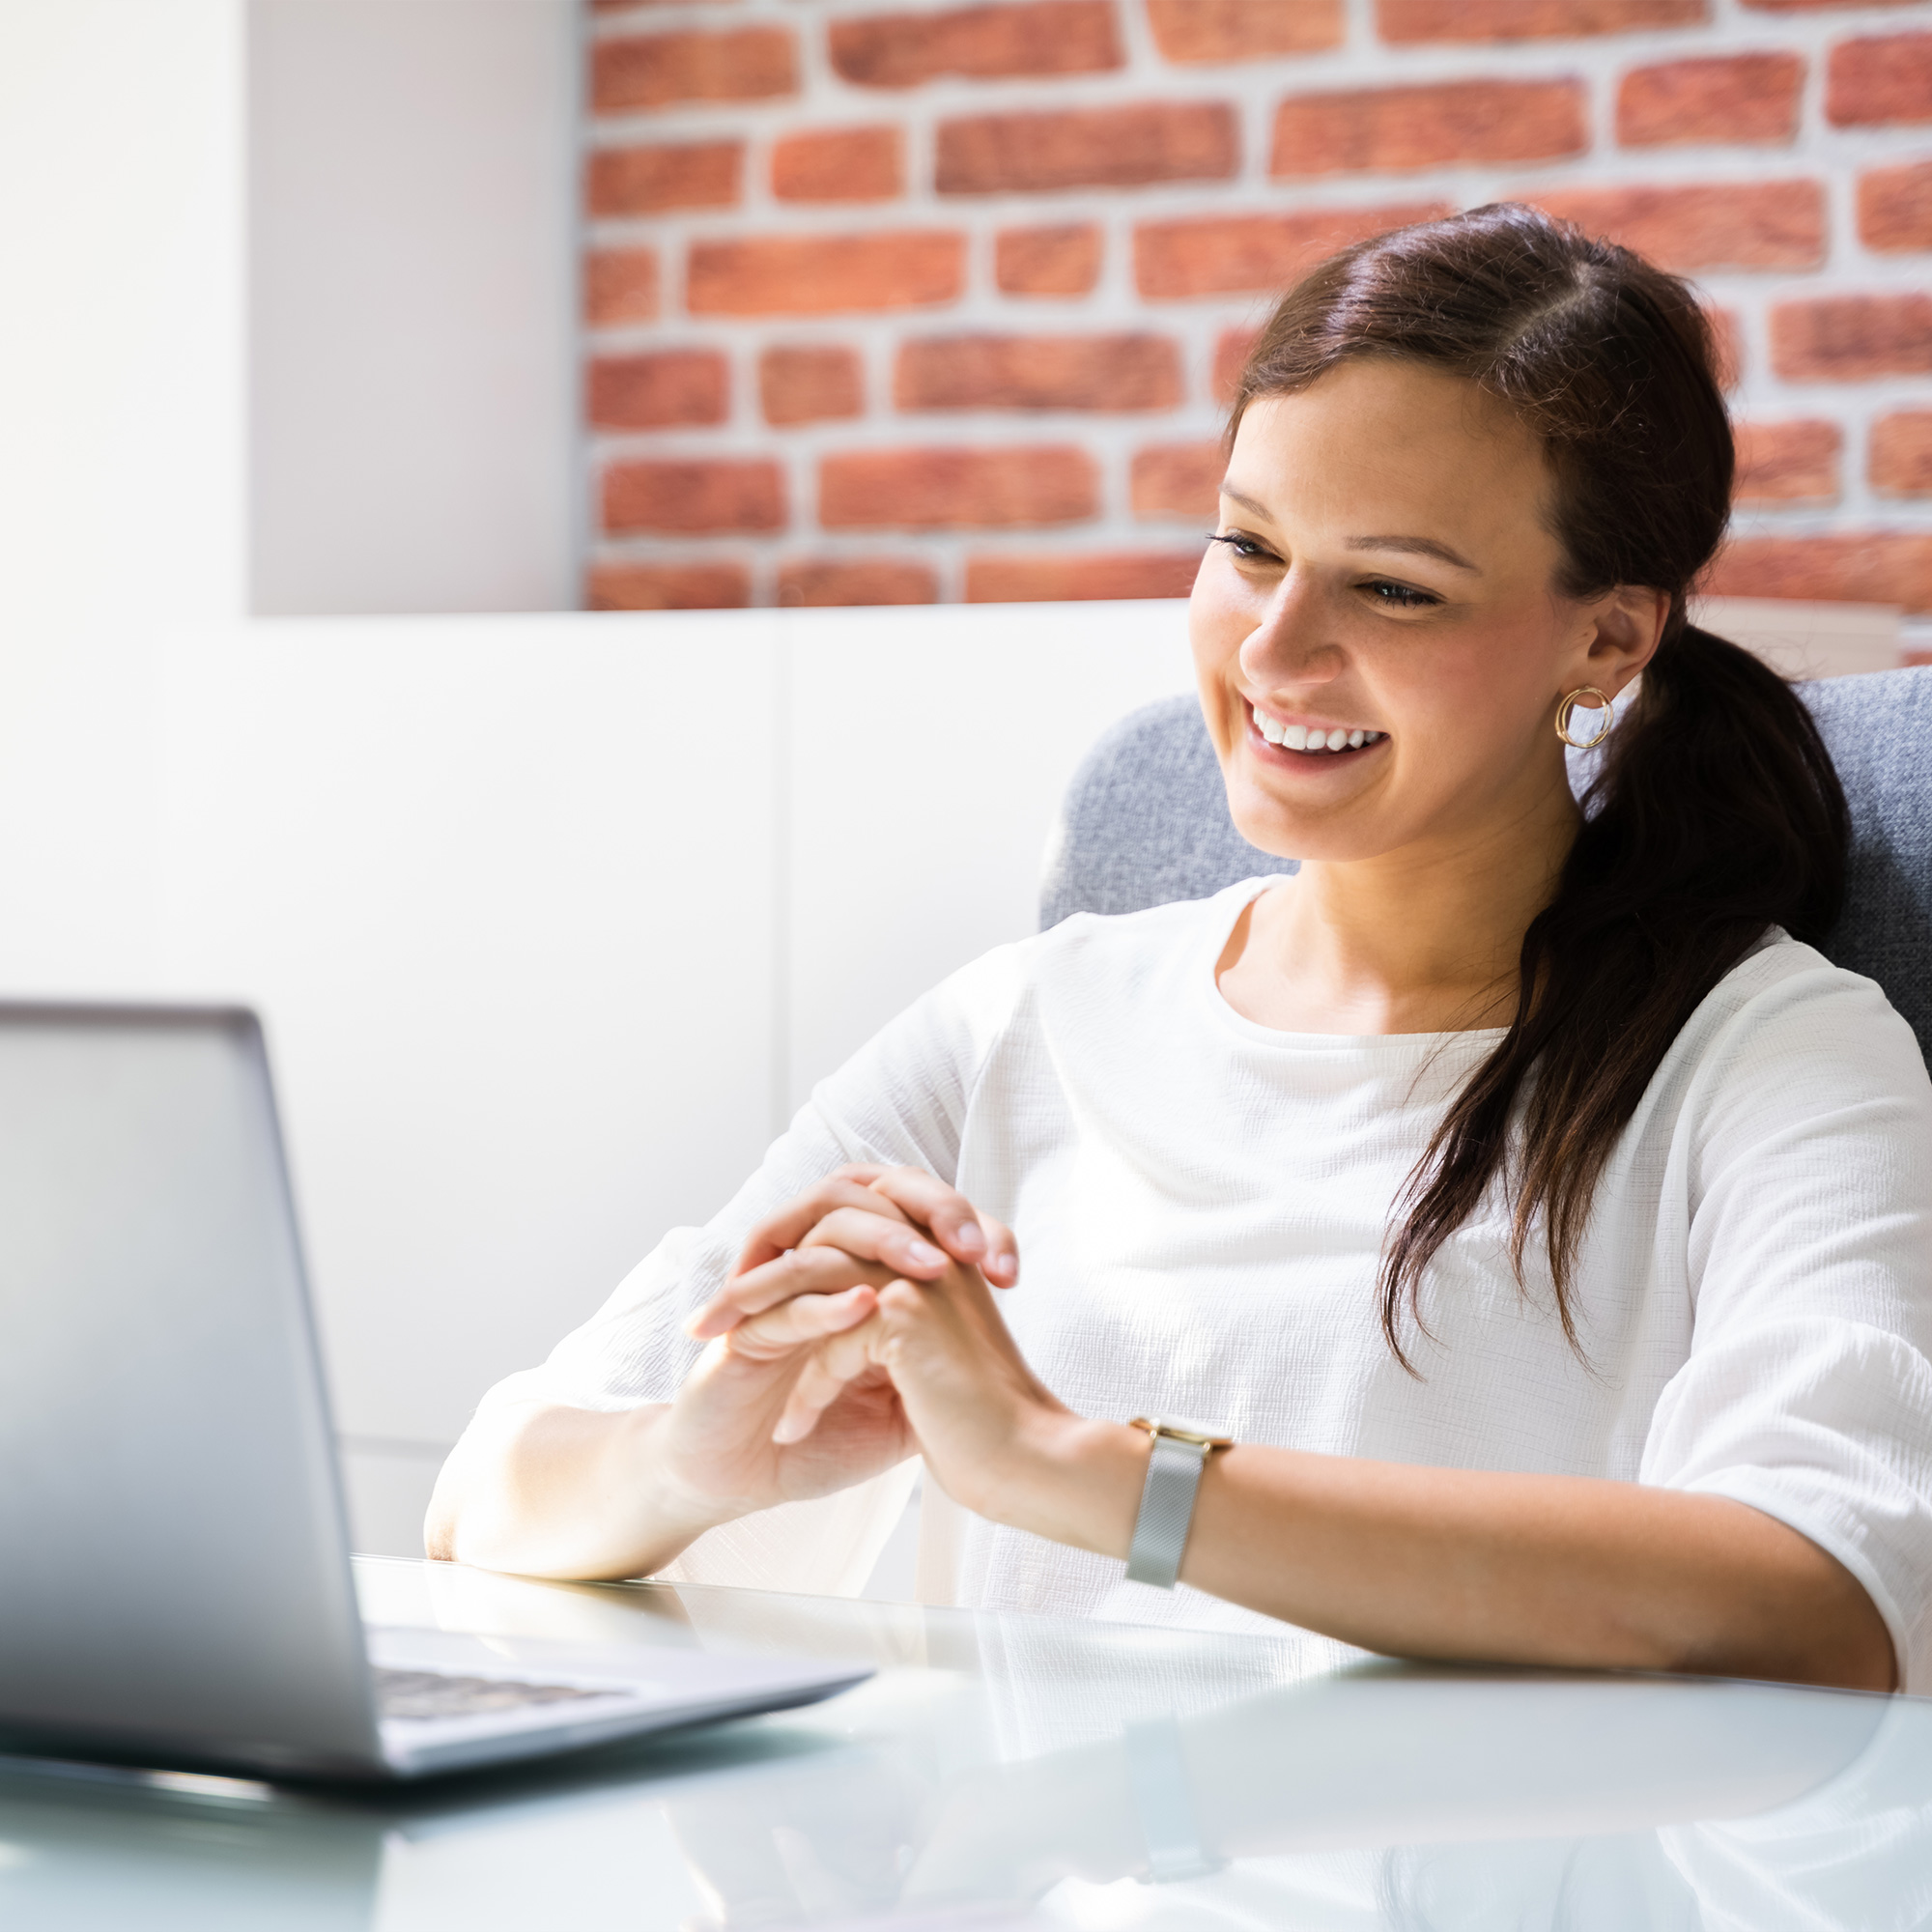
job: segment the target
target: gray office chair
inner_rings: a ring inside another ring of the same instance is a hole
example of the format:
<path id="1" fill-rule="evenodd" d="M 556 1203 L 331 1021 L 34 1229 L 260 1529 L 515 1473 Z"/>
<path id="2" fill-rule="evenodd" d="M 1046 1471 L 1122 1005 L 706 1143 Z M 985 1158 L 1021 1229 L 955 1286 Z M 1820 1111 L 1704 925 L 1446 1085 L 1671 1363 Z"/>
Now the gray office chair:
<path id="1" fill-rule="evenodd" d="M 1098 740 L 1070 783 L 1041 898 L 1042 930 L 1076 912 L 1121 913 L 1177 900 L 1203 897 L 1243 878 L 1294 867 L 1247 844 L 1230 821 L 1219 770 L 1194 697 L 1161 699 L 1127 716 Z M 1854 829 L 1847 898 L 1825 950 L 1836 963 L 1876 980 L 1918 1035 L 1922 1049 L 1932 1061 L 1932 667 L 1823 679 L 1797 687 L 1820 725 L 1848 797 Z"/>

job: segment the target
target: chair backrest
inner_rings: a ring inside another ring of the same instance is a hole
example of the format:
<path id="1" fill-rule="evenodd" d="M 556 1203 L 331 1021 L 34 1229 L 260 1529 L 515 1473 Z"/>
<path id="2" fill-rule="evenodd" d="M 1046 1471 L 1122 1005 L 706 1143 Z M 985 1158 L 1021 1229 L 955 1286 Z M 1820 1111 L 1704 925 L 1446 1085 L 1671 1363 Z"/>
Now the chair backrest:
<path id="1" fill-rule="evenodd" d="M 1098 740 L 1070 783 L 1041 894 L 1042 929 L 1079 911 L 1122 913 L 1180 899 L 1203 897 L 1243 878 L 1294 867 L 1245 842 L 1231 823 L 1219 768 L 1193 696 L 1159 699 L 1128 715 Z M 1820 725 L 1845 789 L 1854 821 L 1846 906 L 1824 950 L 1837 964 L 1877 980 L 1932 1060 L 1932 667 L 1823 679 L 1797 687 Z"/>

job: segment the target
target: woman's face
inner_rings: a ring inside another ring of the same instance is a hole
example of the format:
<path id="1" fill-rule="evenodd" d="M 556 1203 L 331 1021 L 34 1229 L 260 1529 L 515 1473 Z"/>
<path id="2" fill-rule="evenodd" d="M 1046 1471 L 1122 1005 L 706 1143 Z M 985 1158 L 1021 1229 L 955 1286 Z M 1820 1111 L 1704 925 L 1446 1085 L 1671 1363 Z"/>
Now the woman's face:
<path id="1" fill-rule="evenodd" d="M 1236 826 L 1252 844 L 1280 855 L 1321 861 L 1373 858 L 1410 846 L 1473 839 L 1569 795 L 1552 713 L 1563 693 L 1590 684 L 1615 695 L 1649 656 L 1665 608 L 1658 592 L 1619 592 L 1583 604 L 1556 591 L 1561 551 L 1545 523 L 1553 480 L 1537 443 L 1501 406 L 1468 382 L 1409 362 L 1366 360 L 1344 364 L 1299 394 L 1258 400 L 1242 417 L 1221 492 L 1219 525 L 1191 594 L 1190 630 L 1205 713 L 1222 765 Z M 1600 713 L 1579 711 L 1577 735 L 1594 730 Z"/>

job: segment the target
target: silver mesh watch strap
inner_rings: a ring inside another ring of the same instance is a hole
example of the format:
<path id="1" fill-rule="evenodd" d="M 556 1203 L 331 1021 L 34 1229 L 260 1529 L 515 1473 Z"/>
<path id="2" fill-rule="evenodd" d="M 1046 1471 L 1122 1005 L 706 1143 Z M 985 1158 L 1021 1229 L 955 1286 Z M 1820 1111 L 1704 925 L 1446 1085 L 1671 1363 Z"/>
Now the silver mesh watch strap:
<path id="1" fill-rule="evenodd" d="M 1178 1579 L 1205 1462 L 1213 1448 L 1227 1446 L 1224 1438 L 1211 1437 L 1205 1433 L 1138 1418 L 1134 1425 L 1147 1430 L 1152 1438 L 1150 1461 L 1125 1573 L 1127 1579 L 1165 1589 L 1173 1588 Z"/>

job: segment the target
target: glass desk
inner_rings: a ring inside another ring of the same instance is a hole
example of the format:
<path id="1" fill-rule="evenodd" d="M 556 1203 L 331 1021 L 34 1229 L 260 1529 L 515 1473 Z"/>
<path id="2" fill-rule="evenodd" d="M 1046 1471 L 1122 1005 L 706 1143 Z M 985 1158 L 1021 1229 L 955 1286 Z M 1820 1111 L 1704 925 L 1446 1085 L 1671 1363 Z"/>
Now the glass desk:
<path id="1" fill-rule="evenodd" d="M 1287 1631 L 1280 1641 L 715 1589 L 547 1585 L 436 1565 L 358 1558 L 358 1581 L 371 1622 L 445 1628 L 523 1664 L 640 1644 L 795 1651 L 873 1661 L 876 1678 L 818 1706 L 399 1794 L 321 1796 L 211 1779 L 0 1764 L 0 1926 L 18 1932 L 195 1928 L 195 1932 L 492 1932 L 611 1924 L 645 1932 L 803 1925 L 931 1932 L 1005 1927 L 1312 1928 L 1648 1932 L 1651 1927 L 1902 1931 L 1932 1919 L 1932 1703 L 1728 1683 L 1431 1669 L 1337 1660 Z"/>

